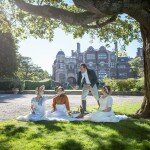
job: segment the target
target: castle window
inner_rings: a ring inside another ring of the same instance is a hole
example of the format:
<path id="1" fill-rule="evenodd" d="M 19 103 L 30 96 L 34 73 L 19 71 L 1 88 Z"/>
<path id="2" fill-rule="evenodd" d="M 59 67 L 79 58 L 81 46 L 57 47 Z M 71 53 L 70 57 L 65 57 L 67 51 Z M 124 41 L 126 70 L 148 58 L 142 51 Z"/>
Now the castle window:
<path id="1" fill-rule="evenodd" d="M 119 76 L 122 77 L 127 77 L 127 73 L 119 73 Z"/>
<path id="2" fill-rule="evenodd" d="M 126 67 L 126 65 L 119 65 L 118 68 L 123 69 L 127 68 Z"/>
<path id="3" fill-rule="evenodd" d="M 101 59 L 107 59 L 107 54 L 106 53 L 102 53 L 98 55 L 98 58 Z"/>
<path id="4" fill-rule="evenodd" d="M 93 66 L 93 62 L 89 62 L 88 66 L 89 64 L 89 67 L 91 67 Z"/>
<path id="5" fill-rule="evenodd" d="M 113 68 L 117 67 L 116 66 L 115 63 L 110 63 L 110 67 Z"/>
<path id="6" fill-rule="evenodd" d="M 103 62 L 100 62 L 100 66 L 103 67 L 105 66 L 105 62 L 101 61 Z"/>
<path id="7" fill-rule="evenodd" d="M 99 71 L 99 78 L 103 78 L 107 77 L 107 75 L 106 71 L 102 70 L 104 71 Z"/>
<path id="8" fill-rule="evenodd" d="M 87 59 L 91 60 L 95 59 L 95 54 L 87 54 Z"/>
<path id="9" fill-rule="evenodd" d="M 111 58 L 112 59 L 114 60 L 116 58 L 115 55 L 112 55 Z"/>
<path id="10" fill-rule="evenodd" d="M 63 69 L 64 68 L 64 64 L 60 64 L 60 68 Z"/>
<path id="11" fill-rule="evenodd" d="M 80 56 L 79 59 L 82 60 L 82 56 Z"/>

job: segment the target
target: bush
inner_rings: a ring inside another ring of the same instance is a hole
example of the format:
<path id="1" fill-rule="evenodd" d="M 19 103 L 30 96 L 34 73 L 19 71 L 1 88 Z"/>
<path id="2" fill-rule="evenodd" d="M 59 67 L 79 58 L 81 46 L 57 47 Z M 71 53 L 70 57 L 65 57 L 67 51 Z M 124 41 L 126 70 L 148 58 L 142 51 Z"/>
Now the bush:
<path id="1" fill-rule="evenodd" d="M 0 90 L 4 91 L 11 90 L 13 89 L 11 88 L 19 88 L 20 91 L 23 91 L 25 87 L 25 85 L 24 81 L 18 80 L 20 79 L 14 79 L 8 78 L 4 79 L 5 78 L 1 79 L 0 80 Z"/>
<path id="2" fill-rule="evenodd" d="M 140 80 L 139 78 L 135 86 L 135 91 L 144 91 L 144 78 L 140 78 Z"/>
<path id="3" fill-rule="evenodd" d="M 48 90 L 52 88 L 51 85 L 51 80 L 35 81 L 26 80 L 25 83 L 25 90 L 36 90 L 34 89 L 38 86 L 45 85 L 45 89 Z"/>
<path id="4" fill-rule="evenodd" d="M 136 92 L 141 91 L 144 89 L 144 79 L 136 79 L 130 78 L 128 79 L 104 79 L 105 86 L 106 85 L 112 86 L 111 87 L 113 92 L 114 91 L 123 91 L 121 92 L 128 91 L 138 91 Z"/>

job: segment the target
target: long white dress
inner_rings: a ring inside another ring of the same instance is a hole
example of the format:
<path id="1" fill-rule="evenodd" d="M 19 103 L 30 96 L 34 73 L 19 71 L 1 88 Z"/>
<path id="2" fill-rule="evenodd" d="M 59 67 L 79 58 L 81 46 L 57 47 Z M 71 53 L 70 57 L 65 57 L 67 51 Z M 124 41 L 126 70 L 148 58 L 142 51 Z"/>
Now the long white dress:
<path id="1" fill-rule="evenodd" d="M 66 106 L 65 104 L 56 104 L 56 108 L 54 112 L 52 112 L 48 111 L 46 114 L 46 120 L 51 121 L 80 121 L 81 119 L 74 118 L 79 114 L 70 116 L 67 111 Z"/>
<path id="2" fill-rule="evenodd" d="M 45 101 L 50 98 L 47 96 L 41 96 L 39 100 L 35 99 L 37 98 L 32 98 L 31 103 L 31 104 L 33 107 L 34 111 L 33 111 L 29 114 L 25 116 L 21 116 L 17 117 L 17 120 L 22 121 L 36 121 L 45 120 Z"/>
<path id="3" fill-rule="evenodd" d="M 108 109 L 106 108 L 111 107 L 112 109 L 113 100 L 111 96 L 108 96 L 104 98 L 100 98 L 100 106 L 99 110 L 98 110 L 95 112 L 85 116 L 85 120 L 88 120 L 94 122 L 119 122 L 120 120 L 127 119 L 127 116 L 123 115 L 115 115 L 113 111 L 112 110 L 108 112 L 104 112 L 103 110 Z"/>

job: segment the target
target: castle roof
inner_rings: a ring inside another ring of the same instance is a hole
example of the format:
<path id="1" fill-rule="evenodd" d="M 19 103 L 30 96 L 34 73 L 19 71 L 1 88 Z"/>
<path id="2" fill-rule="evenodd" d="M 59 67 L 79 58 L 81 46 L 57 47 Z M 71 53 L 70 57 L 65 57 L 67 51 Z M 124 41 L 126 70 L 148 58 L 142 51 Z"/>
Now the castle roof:
<path id="1" fill-rule="evenodd" d="M 56 54 L 59 55 L 65 55 L 65 53 L 61 50 Z"/>

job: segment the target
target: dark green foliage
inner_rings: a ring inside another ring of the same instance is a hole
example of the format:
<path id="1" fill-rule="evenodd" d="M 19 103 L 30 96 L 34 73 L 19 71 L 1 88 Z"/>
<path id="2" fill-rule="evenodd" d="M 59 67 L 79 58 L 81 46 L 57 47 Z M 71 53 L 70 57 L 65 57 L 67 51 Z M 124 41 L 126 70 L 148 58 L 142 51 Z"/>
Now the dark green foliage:
<path id="1" fill-rule="evenodd" d="M 19 88 L 20 91 L 23 91 L 25 86 L 25 85 L 24 81 L 22 81 L 18 79 L 11 79 L 7 78 L 9 79 L 0 79 L 0 90 L 4 91 L 11 90 L 13 89 L 11 88 Z"/>
<path id="2" fill-rule="evenodd" d="M 13 75 L 15 72 L 17 68 L 16 65 L 16 50 L 14 42 L 11 36 L 11 34 L 4 34 L 0 33 L 0 76 L 6 77 L 13 76 Z"/>
<path id="3" fill-rule="evenodd" d="M 113 92 L 114 91 L 123 91 L 121 92 L 128 91 L 134 91 L 138 92 L 139 91 L 143 91 L 144 89 L 144 80 L 143 78 L 139 79 L 135 79 L 131 78 L 129 79 L 105 79 L 104 82 L 105 84 L 111 86 Z"/>
<path id="4" fill-rule="evenodd" d="M 44 70 L 40 67 L 33 63 L 31 58 L 30 57 L 26 57 L 22 56 L 19 54 L 17 56 L 18 72 L 17 70 L 16 75 L 19 79 L 24 80 L 28 80 L 37 81 L 47 79 L 49 78 L 49 76 L 48 72 Z"/>
<path id="5" fill-rule="evenodd" d="M 24 81 L 17 79 L 12 79 L 6 78 L 8 79 L 0 79 L 0 90 L 3 91 L 7 91 L 11 90 L 10 91 L 14 88 L 19 88 L 20 91 L 27 90 L 36 90 L 34 89 L 38 86 L 45 85 L 45 88 L 48 90 L 52 89 L 51 84 L 51 80 L 36 81 L 32 81 L 28 80 Z"/>
<path id="6" fill-rule="evenodd" d="M 12 35 L 10 31 L 10 30 L 4 33 L 1 30 L 0 33 L 0 76 L 3 77 L 12 77 L 16 71 L 17 69 L 17 67 L 16 52 L 17 48 L 16 43 L 13 36 Z M 6 19 L 4 15 L 0 12 L 0 26 L 2 22 L 8 23 L 7 24 L 9 27 L 9 23 Z"/>
<path id="7" fill-rule="evenodd" d="M 38 86 L 45 85 L 45 89 L 48 90 L 50 90 L 52 88 L 51 85 L 51 80 L 39 81 L 34 81 L 26 80 L 25 83 L 25 90 L 36 90 L 34 89 Z"/>

